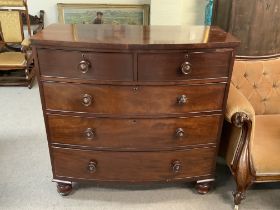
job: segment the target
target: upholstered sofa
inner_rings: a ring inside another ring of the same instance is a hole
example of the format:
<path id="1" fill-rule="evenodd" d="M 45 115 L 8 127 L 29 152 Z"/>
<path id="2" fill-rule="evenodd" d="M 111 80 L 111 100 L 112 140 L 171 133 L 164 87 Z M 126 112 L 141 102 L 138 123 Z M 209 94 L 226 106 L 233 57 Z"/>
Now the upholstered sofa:
<path id="1" fill-rule="evenodd" d="M 227 143 L 220 148 L 224 154 L 227 163 L 236 181 L 237 187 L 234 197 L 236 208 L 245 197 L 245 191 L 252 183 L 261 182 L 269 182 L 280 181 L 280 58 L 271 58 L 264 60 L 238 60 L 235 62 L 226 110 L 226 121 L 223 132 L 223 138 L 222 142 Z"/>

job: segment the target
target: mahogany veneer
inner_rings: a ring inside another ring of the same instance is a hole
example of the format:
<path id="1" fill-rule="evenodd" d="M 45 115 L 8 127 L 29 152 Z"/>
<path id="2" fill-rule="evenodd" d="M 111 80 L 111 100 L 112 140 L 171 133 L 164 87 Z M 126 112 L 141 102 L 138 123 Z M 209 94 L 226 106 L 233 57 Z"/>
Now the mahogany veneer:
<path id="1" fill-rule="evenodd" d="M 85 112 L 92 114 L 137 115 L 142 115 L 175 114 L 177 113 L 182 114 L 192 112 L 199 112 L 213 110 L 221 111 L 222 109 L 223 102 L 226 85 L 223 83 L 203 85 L 183 86 L 127 86 L 93 85 L 77 84 L 57 83 L 43 82 L 42 85 L 45 98 L 46 110 L 54 111 L 75 112 Z M 180 104 L 179 100 L 184 96 L 186 96 L 186 104 Z M 84 100 L 87 100 L 87 96 L 90 101 L 88 105 L 84 105 Z"/>
<path id="2" fill-rule="evenodd" d="M 222 119 L 221 115 L 200 116 L 184 118 L 158 118 L 146 119 L 142 118 L 138 119 L 95 118 L 75 116 L 47 115 L 47 122 L 49 126 L 49 131 L 50 141 L 55 145 L 67 145 L 89 147 L 99 150 L 139 150 L 156 150 L 182 148 L 194 145 L 201 145 L 210 144 L 215 145 L 218 132 L 218 126 L 214 127 L 208 126 L 212 124 L 219 124 Z M 149 130 L 149 132 L 144 132 Z"/>
<path id="3" fill-rule="evenodd" d="M 206 193 L 215 175 L 215 163 L 223 119 L 224 111 L 236 48 L 239 42 L 229 34 L 216 27 L 192 26 L 187 27 L 171 26 L 149 26 L 67 25 L 53 24 L 32 38 L 33 50 L 36 57 L 37 74 L 45 120 L 54 179 L 58 184 L 58 192 L 63 195 L 71 193 L 73 181 L 147 182 L 156 181 L 166 182 L 175 181 L 196 181 L 198 193 Z"/>
<path id="4" fill-rule="evenodd" d="M 113 152 L 95 151 L 81 150 L 53 147 L 53 153 L 54 161 L 53 165 L 56 175 L 61 179 L 69 179 L 69 177 L 74 177 L 79 180 L 88 179 L 86 180 L 107 181 L 143 182 L 150 181 L 162 181 L 175 180 L 198 176 L 206 176 L 212 174 L 214 162 L 213 156 L 215 156 L 215 148 L 207 148 L 187 150 L 166 151 L 156 152 Z M 92 161 L 92 166 L 88 164 Z M 195 168 L 194 165 L 198 165 Z M 95 162 L 95 167 L 93 166 Z"/>

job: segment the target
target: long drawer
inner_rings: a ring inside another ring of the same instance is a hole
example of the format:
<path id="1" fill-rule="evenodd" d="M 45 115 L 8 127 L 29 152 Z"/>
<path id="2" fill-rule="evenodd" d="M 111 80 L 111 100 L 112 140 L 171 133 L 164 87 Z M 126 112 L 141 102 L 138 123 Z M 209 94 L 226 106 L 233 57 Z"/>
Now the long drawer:
<path id="1" fill-rule="evenodd" d="M 133 58 L 132 54 L 128 53 L 95 53 L 75 51 L 56 50 L 44 49 L 39 49 L 38 52 L 39 61 L 41 75 L 47 76 L 84 79 L 95 80 L 122 81 L 133 81 Z"/>
<path id="2" fill-rule="evenodd" d="M 187 150 L 153 152 L 104 152 L 81 150 L 77 150 L 61 148 L 52 148 L 54 174 L 55 178 L 61 178 L 65 177 L 79 179 L 107 181 L 123 181 L 134 182 L 157 181 L 162 181 L 175 180 L 198 176 L 209 175 L 213 174 L 216 150 L 215 148 L 206 148 Z"/>
<path id="3" fill-rule="evenodd" d="M 183 86 L 122 86 L 94 85 L 46 82 L 43 85 L 46 107 L 49 110 L 53 110 L 77 112 L 86 112 L 100 114 L 112 114 L 121 115 L 126 114 L 147 115 L 168 114 L 172 113 L 179 114 L 191 112 L 211 111 L 222 110 L 225 89 L 226 85 L 222 83 L 216 84 Z"/>
<path id="4" fill-rule="evenodd" d="M 49 138 L 51 143 L 56 143 L 70 145 L 86 146 L 98 149 L 115 149 L 138 150 L 149 150 L 170 149 L 193 145 L 216 143 L 216 139 L 218 134 L 218 127 L 220 123 L 221 117 L 220 115 L 196 117 L 184 118 L 160 119 L 117 119 L 95 118 L 90 118 L 66 116 L 48 115 L 47 118 L 47 122 L 49 130 Z"/>
<path id="5" fill-rule="evenodd" d="M 232 51 L 228 50 L 202 51 L 203 52 L 176 53 L 166 53 L 162 52 L 156 53 L 142 53 L 138 55 L 138 81 L 176 81 L 194 79 L 218 78 L 223 77 L 228 77 L 229 71 L 229 67 L 232 54 Z"/>

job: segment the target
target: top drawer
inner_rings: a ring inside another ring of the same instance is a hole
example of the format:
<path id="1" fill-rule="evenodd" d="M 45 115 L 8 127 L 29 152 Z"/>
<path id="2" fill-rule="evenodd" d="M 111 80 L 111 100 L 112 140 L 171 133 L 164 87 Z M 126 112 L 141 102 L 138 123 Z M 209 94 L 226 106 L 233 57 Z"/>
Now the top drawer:
<path id="1" fill-rule="evenodd" d="M 121 81 L 133 81 L 133 59 L 132 54 L 126 53 L 94 53 L 74 51 L 55 50 L 43 49 L 38 49 L 38 55 L 41 75 L 45 76 L 49 76 L 70 78 L 87 79 L 98 80 Z"/>
<path id="2" fill-rule="evenodd" d="M 223 49 L 225 50 L 216 50 L 201 52 L 193 52 L 185 53 L 181 52 L 175 53 L 142 53 L 138 55 L 138 77 L 139 81 L 176 81 L 194 79 L 202 79 L 211 78 L 228 77 L 229 71 L 229 67 L 232 54 L 231 50 Z"/>

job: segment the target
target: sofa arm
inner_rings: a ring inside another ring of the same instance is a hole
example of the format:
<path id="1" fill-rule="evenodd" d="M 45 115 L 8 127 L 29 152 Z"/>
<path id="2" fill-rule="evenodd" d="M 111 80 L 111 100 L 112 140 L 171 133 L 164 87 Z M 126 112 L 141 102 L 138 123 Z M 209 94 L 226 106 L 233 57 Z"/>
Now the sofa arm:
<path id="1" fill-rule="evenodd" d="M 226 149 L 226 153 L 225 157 L 227 163 L 233 171 L 235 171 L 239 162 L 240 158 L 242 154 L 245 150 L 247 151 L 249 145 L 252 138 L 254 138 L 255 114 L 254 108 L 252 106 L 245 96 L 239 91 L 231 84 L 226 109 L 225 118 L 229 123 L 227 129 L 227 136 L 226 136 L 228 144 Z"/>
<path id="2" fill-rule="evenodd" d="M 237 113 L 243 113 L 247 114 L 250 120 L 253 121 L 254 121 L 255 116 L 255 112 L 254 109 L 246 97 L 239 91 L 238 91 L 234 85 L 230 84 L 230 88 L 228 98 L 226 109 L 225 118 L 227 121 L 231 123 L 232 121 L 232 117 Z"/>

